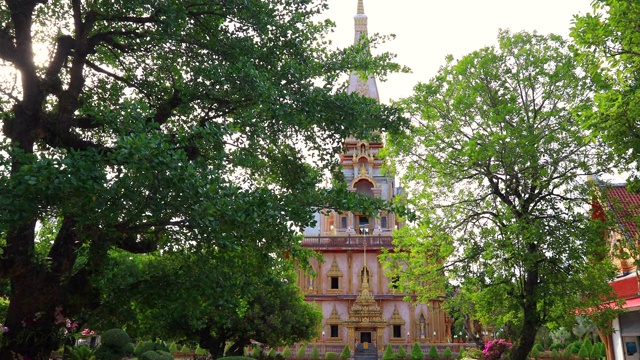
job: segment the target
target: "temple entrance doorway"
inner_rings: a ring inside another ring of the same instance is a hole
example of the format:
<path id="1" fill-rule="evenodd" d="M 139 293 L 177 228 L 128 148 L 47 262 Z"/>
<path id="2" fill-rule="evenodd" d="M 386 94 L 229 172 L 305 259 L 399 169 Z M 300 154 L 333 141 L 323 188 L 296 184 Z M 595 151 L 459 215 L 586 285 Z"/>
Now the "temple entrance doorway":
<path id="1" fill-rule="evenodd" d="M 367 331 L 365 332 L 361 332 L 360 335 L 360 342 L 363 343 L 371 343 L 372 341 L 372 333 Z"/>

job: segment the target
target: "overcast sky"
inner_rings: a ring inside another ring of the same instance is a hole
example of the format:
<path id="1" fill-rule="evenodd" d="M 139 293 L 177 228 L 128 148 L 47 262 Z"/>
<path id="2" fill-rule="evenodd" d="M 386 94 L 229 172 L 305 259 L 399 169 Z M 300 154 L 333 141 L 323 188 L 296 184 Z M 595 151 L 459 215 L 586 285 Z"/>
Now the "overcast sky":
<path id="1" fill-rule="evenodd" d="M 378 83 L 381 102 L 386 102 L 411 95 L 413 86 L 419 81 L 425 82 L 436 73 L 439 67 L 444 64 L 444 58 L 448 53 L 458 58 L 484 46 L 496 44 L 498 29 L 509 29 L 513 32 L 524 30 L 537 32 L 543 34 L 553 33 L 568 37 L 574 14 L 584 14 L 590 11 L 590 0 L 364 0 L 365 13 L 368 17 L 368 33 L 395 34 L 397 38 L 380 48 L 397 54 L 397 62 L 410 67 L 414 73 L 393 75 L 387 82 Z M 354 39 L 353 20 L 357 7 L 357 0 L 327 0 L 330 8 L 325 17 L 334 21 L 337 27 L 332 39 L 335 44 L 342 47 L 350 44 Z"/>

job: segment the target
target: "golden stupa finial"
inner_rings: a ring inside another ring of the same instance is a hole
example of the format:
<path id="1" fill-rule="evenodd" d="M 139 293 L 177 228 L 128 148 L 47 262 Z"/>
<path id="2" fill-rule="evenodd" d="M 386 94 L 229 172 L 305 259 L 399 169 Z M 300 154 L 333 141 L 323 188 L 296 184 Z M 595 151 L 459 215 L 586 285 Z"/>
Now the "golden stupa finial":
<path id="1" fill-rule="evenodd" d="M 357 10 L 357 14 L 364 14 L 364 9 L 363 0 L 358 0 Z"/>

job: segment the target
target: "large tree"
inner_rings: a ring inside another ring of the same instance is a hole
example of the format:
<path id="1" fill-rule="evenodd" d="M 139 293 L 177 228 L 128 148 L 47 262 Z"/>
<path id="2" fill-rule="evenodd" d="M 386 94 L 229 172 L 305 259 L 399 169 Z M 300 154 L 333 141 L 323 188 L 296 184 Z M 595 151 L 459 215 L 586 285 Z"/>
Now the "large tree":
<path id="1" fill-rule="evenodd" d="M 395 67 L 386 53 L 380 57 L 362 56 L 366 42 L 345 50 L 330 50 L 324 37 L 332 24 L 313 22 L 326 6 L 322 0 L 113 1 L 55 0 L 8 0 L 0 2 L 0 117 L 4 136 L 0 146 L 0 276 L 11 283 L 10 303 L 0 357 L 7 360 L 14 353 L 30 359 L 46 358 L 59 345 L 62 319 L 99 305 L 99 289 L 94 281 L 111 247 L 139 254 L 161 249 L 216 249 L 252 248 L 275 256 L 295 258 L 299 253 L 297 230 L 311 223 L 313 209 L 325 207 L 349 208 L 349 198 L 331 196 L 346 190 L 322 191 L 320 186 L 326 173 L 335 172 L 342 139 L 350 135 L 366 139 L 372 131 L 391 130 L 403 124 L 396 110 L 339 90 L 345 74 L 353 70 L 365 75 Z M 45 256 L 36 251 L 38 221 L 54 219 L 53 238 L 41 248 Z"/>
<path id="2" fill-rule="evenodd" d="M 113 326 L 125 326 L 129 334 L 139 339 L 149 339 L 160 338 L 167 341 L 181 341 L 198 342 L 200 347 L 208 349 L 215 358 L 222 357 L 226 346 L 232 344 L 227 353 L 242 355 L 242 350 L 254 340 L 273 347 L 311 340 L 316 336 L 322 317 L 315 305 L 306 303 L 296 284 L 294 264 L 286 259 L 278 259 L 270 254 L 238 248 L 236 253 L 209 251 L 196 254 L 183 251 L 138 255 L 134 267 L 124 258 L 132 255 L 124 253 L 113 257 L 109 272 L 101 280 L 105 300 L 97 311 L 88 314 L 86 324 L 92 328 L 109 328 Z"/>
<path id="3" fill-rule="evenodd" d="M 571 34 L 581 50 L 589 56 L 597 55 L 600 61 L 587 69 L 595 81 L 605 86 L 607 90 L 595 96 L 597 108 L 582 115 L 583 123 L 605 141 L 615 153 L 616 158 L 632 170 L 630 179 L 637 190 L 640 184 L 638 178 L 640 147 L 640 74 L 640 3 L 632 0 L 594 0 L 593 5 L 593 12 L 577 17 Z"/>
<path id="4" fill-rule="evenodd" d="M 588 141 L 575 116 L 592 106 L 594 87 L 560 36 L 500 31 L 497 47 L 486 47 L 456 60 L 450 57 L 434 78 L 415 87 L 415 95 L 404 102 L 413 116 L 413 127 L 404 134 L 391 139 L 389 146 L 404 172 L 403 181 L 407 188 L 407 200 L 418 212 L 418 221 L 399 232 L 395 240 L 399 250 L 388 257 L 391 275 L 400 277 L 406 291 L 415 291 L 424 299 L 438 294 L 448 277 L 460 282 L 461 292 L 474 304 L 474 317 L 484 323 L 517 332 L 512 359 L 525 360 L 533 345 L 536 332 L 544 323 L 563 323 L 581 309 L 592 309 L 610 294 L 607 282 L 614 272 L 606 256 L 607 248 L 601 241 L 600 223 L 591 222 L 588 209 L 590 194 L 586 176 L 602 170 L 607 163 L 594 142 Z"/>

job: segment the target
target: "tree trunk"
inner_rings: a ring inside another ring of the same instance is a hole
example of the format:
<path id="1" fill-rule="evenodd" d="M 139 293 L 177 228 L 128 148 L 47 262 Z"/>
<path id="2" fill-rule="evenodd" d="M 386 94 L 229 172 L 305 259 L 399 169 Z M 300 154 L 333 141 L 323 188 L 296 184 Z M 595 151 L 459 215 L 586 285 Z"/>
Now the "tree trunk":
<path id="1" fill-rule="evenodd" d="M 199 343 L 200 347 L 209 351 L 213 359 L 217 359 L 224 356 L 224 352 L 226 341 L 218 337 L 214 337 L 211 335 L 211 331 L 208 326 L 200 330 L 199 335 Z"/>
<path id="2" fill-rule="evenodd" d="M 60 329 L 61 325 L 56 323 L 56 307 L 60 311 L 59 281 L 53 281 L 52 276 L 37 265 L 32 265 L 25 271 L 11 278 L 11 301 L 9 305 L 5 326 L 10 330 L 3 335 L 3 346 L 0 352 L 0 360 L 16 359 L 14 355 L 21 355 L 23 359 L 38 360 L 49 359 L 51 352 L 59 347 L 63 336 Z"/>
<path id="3" fill-rule="evenodd" d="M 523 310 L 523 326 L 519 337 L 512 350 L 511 355 L 511 360 L 526 360 L 535 342 L 535 336 L 541 324 L 540 317 L 537 308 L 538 297 L 535 295 L 539 286 L 538 282 L 539 278 L 539 271 L 535 263 L 525 274 L 523 293 L 521 301 Z M 537 249 L 534 245 L 530 245 L 530 253 L 535 253 Z"/>

